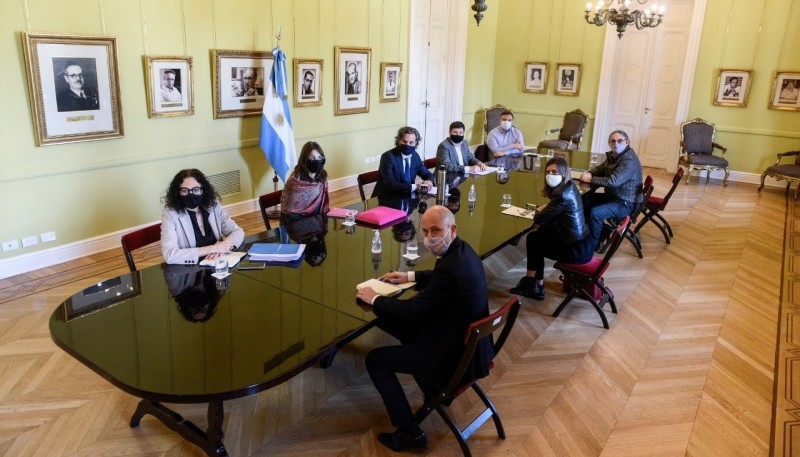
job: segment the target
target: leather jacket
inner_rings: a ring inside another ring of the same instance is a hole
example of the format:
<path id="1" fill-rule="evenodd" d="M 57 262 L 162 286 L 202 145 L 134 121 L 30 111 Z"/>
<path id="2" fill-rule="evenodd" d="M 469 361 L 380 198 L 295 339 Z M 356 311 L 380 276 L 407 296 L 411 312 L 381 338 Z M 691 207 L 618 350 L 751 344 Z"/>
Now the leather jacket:
<path id="1" fill-rule="evenodd" d="M 555 188 L 547 205 L 536 212 L 534 218 L 534 226 L 555 225 L 547 228 L 553 229 L 561 238 L 565 242 L 574 242 L 584 239 L 588 234 L 588 229 L 584 217 L 583 207 L 579 190 L 573 181 L 569 180 L 566 185 Z"/>

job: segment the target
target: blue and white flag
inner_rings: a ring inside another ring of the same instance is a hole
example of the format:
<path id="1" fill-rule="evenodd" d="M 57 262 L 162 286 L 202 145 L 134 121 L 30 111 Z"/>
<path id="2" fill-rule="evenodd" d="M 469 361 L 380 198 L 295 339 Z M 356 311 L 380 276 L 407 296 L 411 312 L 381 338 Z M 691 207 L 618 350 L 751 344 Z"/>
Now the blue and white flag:
<path id="1" fill-rule="evenodd" d="M 261 130 L 259 144 L 276 173 L 285 183 L 289 175 L 297 163 L 297 158 L 291 118 L 288 103 L 287 77 L 285 64 L 286 56 L 277 46 L 273 51 L 274 61 L 266 91 L 263 109 Z"/>

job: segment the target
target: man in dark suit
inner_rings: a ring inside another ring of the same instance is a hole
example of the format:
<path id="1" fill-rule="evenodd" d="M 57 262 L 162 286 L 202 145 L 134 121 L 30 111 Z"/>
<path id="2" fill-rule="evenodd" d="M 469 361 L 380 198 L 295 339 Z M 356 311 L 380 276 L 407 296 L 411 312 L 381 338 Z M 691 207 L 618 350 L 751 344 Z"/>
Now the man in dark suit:
<path id="1" fill-rule="evenodd" d="M 468 244 L 459 238 L 453 214 L 444 206 L 433 206 L 426 211 L 421 221 L 425 245 L 438 260 L 433 270 L 414 272 L 390 272 L 380 279 L 397 284 L 416 280 L 417 295 L 406 300 L 379 296 L 370 288 L 364 288 L 356 294 L 363 303 L 370 304 L 378 319 L 377 326 L 399 339 L 402 344 L 374 349 L 366 355 L 366 367 L 373 382 L 383 399 L 393 425 L 398 429 L 393 433 L 381 433 L 378 437 L 380 442 L 394 451 L 421 450 L 427 447 L 427 440 L 424 433 L 414 419 L 412 410 L 395 373 L 412 374 L 424 388 L 442 388 L 449 380 L 462 356 L 465 331 L 471 323 L 489 315 L 487 283 L 480 258 Z M 471 380 L 487 376 L 489 363 L 494 355 L 491 339 L 485 339 L 477 349 L 472 363 L 465 376 Z"/>
<path id="2" fill-rule="evenodd" d="M 379 176 L 373 191 L 372 197 L 383 197 L 390 194 L 408 195 L 416 189 L 415 179 L 419 175 L 423 180 L 422 185 L 433 187 L 434 175 L 425 167 L 416 151 L 416 146 L 422 138 L 416 128 L 406 126 L 399 129 L 395 141 L 395 148 L 382 154 L 379 166 Z"/>
<path id="3" fill-rule="evenodd" d="M 60 112 L 78 111 L 89 110 L 95 110 L 99 109 L 99 103 L 97 91 L 85 86 L 85 77 L 81 65 L 74 61 L 66 61 L 62 74 L 67 86 L 56 94 L 57 109 Z"/>
<path id="4" fill-rule="evenodd" d="M 450 136 L 438 145 L 436 159 L 437 167 L 445 165 L 446 171 L 450 173 L 461 173 L 476 172 L 485 169 L 485 164 L 477 159 L 470 150 L 468 143 L 464 137 L 465 127 L 463 123 L 459 121 L 455 121 L 451 123 L 449 128 Z"/>

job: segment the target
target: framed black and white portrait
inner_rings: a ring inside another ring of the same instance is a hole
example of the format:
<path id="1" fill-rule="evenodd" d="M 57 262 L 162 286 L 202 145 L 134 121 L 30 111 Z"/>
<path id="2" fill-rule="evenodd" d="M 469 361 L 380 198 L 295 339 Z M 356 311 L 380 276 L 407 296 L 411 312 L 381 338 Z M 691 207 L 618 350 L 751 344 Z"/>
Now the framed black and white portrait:
<path id="1" fill-rule="evenodd" d="M 581 64 L 557 63 L 556 84 L 556 88 L 554 93 L 557 95 L 562 95 L 575 96 L 579 95 Z"/>
<path id="2" fill-rule="evenodd" d="M 294 107 L 313 106 L 317 106 L 322 104 L 322 76 L 323 60 L 307 59 L 294 59 L 295 81 L 295 96 Z"/>
<path id="3" fill-rule="evenodd" d="M 194 115 L 192 67 L 192 57 L 166 56 L 146 56 L 145 60 L 147 72 L 146 86 L 148 103 L 148 117 L 152 118 Z"/>
<path id="4" fill-rule="evenodd" d="M 23 46 L 35 134 L 35 142 L 37 146 L 123 137 L 123 131 L 118 79 L 116 41 L 114 37 L 103 36 L 23 33 Z"/>
<path id="5" fill-rule="evenodd" d="M 781 110 L 787 110 L 800 111 L 800 99 L 798 95 L 800 92 L 800 72 L 786 72 L 778 71 L 775 75 L 772 88 L 770 101 L 768 105 L 770 109 Z"/>
<path id="6" fill-rule="evenodd" d="M 381 89 L 380 96 L 380 102 L 396 102 L 400 100 L 400 79 L 402 67 L 402 63 L 393 63 L 381 62 L 381 80 L 380 85 Z"/>
<path id="7" fill-rule="evenodd" d="M 718 75 L 716 89 L 713 104 L 720 106 L 743 107 L 747 105 L 752 76 L 752 70 L 746 70 L 720 69 Z"/>
<path id="8" fill-rule="evenodd" d="M 536 93 L 546 93 L 547 69 L 547 63 L 531 62 L 525 62 L 524 85 L 523 89 L 525 92 Z"/>
<path id="9" fill-rule="evenodd" d="M 225 50 L 213 50 L 213 84 L 214 118 L 224 118 L 260 115 L 263 109 L 265 81 L 269 77 L 273 62 L 272 52 Z"/>
<path id="10" fill-rule="evenodd" d="M 342 115 L 369 112 L 369 87 L 371 48 L 343 47 L 336 46 L 335 51 L 335 84 L 336 100 L 335 115 Z"/>

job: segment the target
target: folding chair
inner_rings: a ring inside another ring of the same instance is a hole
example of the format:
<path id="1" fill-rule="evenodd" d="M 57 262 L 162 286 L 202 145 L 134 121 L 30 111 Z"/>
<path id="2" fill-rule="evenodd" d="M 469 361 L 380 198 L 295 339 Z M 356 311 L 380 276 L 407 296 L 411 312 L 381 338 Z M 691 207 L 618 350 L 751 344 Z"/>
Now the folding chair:
<path id="1" fill-rule="evenodd" d="M 131 272 L 137 271 L 132 254 L 132 251 L 153 243 L 160 241 L 161 232 L 161 222 L 148 226 L 122 236 L 121 243 L 128 266 Z"/>
<path id="2" fill-rule="evenodd" d="M 477 429 L 491 417 L 493 420 L 499 437 L 505 440 L 505 432 L 498 413 L 491 401 L 481 387 L 477 384 L 477 380 L 469 380 L 464 382 L 463 377 L 472 361 L 477 346 L 482 339 L 492 336 L 493 332 L 503 327 L 493 346 L 496 358 L 505 343 L 517 317 L 521 304 L 518 296 L 512 296 L 503 307 L 494 313 L 471 324 L 466 332 L 464 351 L 461 359 L 450 381 L 445 388 L 438 392 L 432 392 L 426 391 L 426 401 L 415 413 L 416 423 L 421 423 L 434 410 L 438 413 L 453 433 L 460 446 L 464 456 L 471 457 L 471 452 L 466 441 Z M 459 428 L 445 406 L 471 387 L 486 407 L 468 426 L 463 429 Z M 490 370 L 494 365 L 493 360 L 489 366 Z"/>
<path id="3" fill-rule="evenodd" d="M 633 231 L 638 235 L 639 230 L 643 227 L 645 223 L 650 222 L 657 226 L 663 235 L 666 243 L 670 245 L 670 238 L 674 236 L 670 225 L 666 219 L 660 214 L 666 207 L 672 195 L 676 189 L 684 173 L 684 168 L 679 168 L 672 179 L 672 186 L 668 192 L 664 197 L 656 197 L 650 196 L 647 200 L 642 212 L 643 218 L 635 227 Z"/>
<path id="4" fill-rule="evenodd" d="M 603 274 L 610 265 L 610 261 L 616 252 L 625 237 L 625 233 L 630 225 L 630 216 L 625 216 L 612 233 L 608 249 L 603 257 L 595 257 L 586 264 L 569 264 L 561 262 L 556 262 L 554 267 L 562 272 L 564 282 L 571 282 L 573 286 L 572 290 L 568 292 L 566 296 L 551 316 L 557 317 L 571 300 L 578 296 L 589 301 L 600 315 L 604 328 L 609 329 L 609 324 L 603 309 L 606 302 L 610 304 L 613 313 L 617 313 L 613 295 L 605 285 L 603 279 Z M 597 300 L 587 290 L 599 289 L 602 294 Z"/>
<path id="5" fill-rule="evenodd" d="M 362 201 L 366 201 L 367 199 L 365 192 L 365 186 L 373 183 L 377 182 L 379 175 L 379 170 L 373 170 L 375 171 L 366 172 L 358 175 L 357 180 L 359 191 Z"/>
<path id="6" fill-rule="evenodd" d="M 282 190 L 278 190 L 267 194 L 261 195 L 258 200 L 261 214 L 265 224 L 267 230 L 271 230 L 271 225 L 269 221 L 269 208 L 277 206 L 280 202 L 282 194 Z"/>

